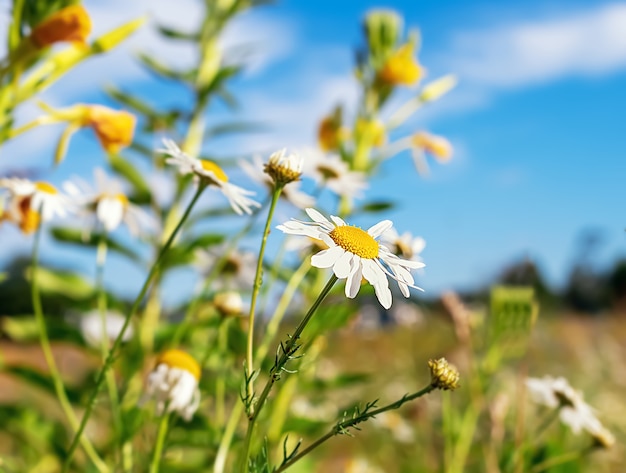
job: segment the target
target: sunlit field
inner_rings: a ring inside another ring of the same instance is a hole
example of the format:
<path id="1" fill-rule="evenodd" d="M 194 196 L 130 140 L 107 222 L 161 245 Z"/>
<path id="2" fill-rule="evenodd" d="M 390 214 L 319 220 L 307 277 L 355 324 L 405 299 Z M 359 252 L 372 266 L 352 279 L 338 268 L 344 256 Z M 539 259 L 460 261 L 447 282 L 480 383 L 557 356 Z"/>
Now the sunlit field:
<path id="1" fill-rule="evenodd" d="M 262 82 L 272 56 L 276 75 L 290 75 L 284 56 L 320 57 L 313 49 L 290 50 L 275 40 L 282 28 L 265 12 L 283 7 L 258 0 L 200 0 L 181 3 L 137 2 L 123 7 L 92 2 L 15 0 L 5 6 L 0 90 L 0 472 L 151 472 L 278 473 L 283 472 L 616 473 L 625 471 L 626 409 L 626 265 L 617 252 L 608 263 L 600 257 L 604 230 L 583 225 L 569 273 L 556 285 L 529 250 L 463 285 L 453 278 L 475 270 L 458 252 L 484 254 L 476 234 L 506 241 L 508 218 L 526 221 L 528 208 L 514 211 L 515 186 L 523 173 L 498 181 L 485 221 L 473 220 L 471 198 L 483 184 L 473 182 L 462 198 L 428 193 L 472 169 L 471 146 L 431 130 L 429 119 L 463 101 L 455 92 L 469 72 L 429 68 L 429 39 L 402 9 L 364 7 L 349 27 L 360 24 L 350 59 L 328 53 L 324 64 L 340 60 L 350 76 L 311 93 L 310 108 L 298 102 L 296 85 L 278 85 L 282 102 L 268 105 L 279 81 Z M 427 242 L 428 221 L 461 239 L 463 247 L 446 249 L 447 236 Z M 434 259 L 436 284 L 429 284 L 429 247 Z M 312 65 L 302 82 L 312 90 L 316 72 Z M 543 29 L 525 28 L 531 38 L 549 38 Z M 611 18 L 626 19 L 626 11 L 610 5 Z M 602 11 L 588 24 L 601 25 Z M 503 155 L 517 144 L 502 143 Z M 270 31 L 263 42 L 254 34 Z"/>

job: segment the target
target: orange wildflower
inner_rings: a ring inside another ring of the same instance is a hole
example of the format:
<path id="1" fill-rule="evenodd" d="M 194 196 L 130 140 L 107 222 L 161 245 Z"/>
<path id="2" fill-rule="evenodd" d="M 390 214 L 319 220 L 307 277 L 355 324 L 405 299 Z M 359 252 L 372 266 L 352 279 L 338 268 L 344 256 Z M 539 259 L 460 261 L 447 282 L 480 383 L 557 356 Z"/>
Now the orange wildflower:
<path id="1" fill-rule="evenodd" d="M 333 151 L 339 148 L 340 143 L 346 138 L 346 130 L 337 119 L 335 115 L 329 115 L 322 120 L 318 128 L 318 140 L 320 148 L 324 151 Z"/>
<path id="2" fill-rule="evenodd" d="M 451 158 L 453 150 L 450 142 L 446 139 L 440 136 L 433 135 L 423 131 L 421 131 L 413 135 L 411 139 L 414 146 L 432 155 L 440 161 L 443 162 L 447 161 Z"/>
<path id="3" fill-rule="evenodd" d="M 91 31 L 92 24 L 89 15 L 83 6 L 79 5 L 72 5 L 55 12 L 40 23 L 34 27 L 30 37 L 35 45 L 40 49 L 58 42 L 69 42 L 86 43 L 87 37 Z"/>
<path id="4" fill-rule="evenodd" d="M 409 43 L 403 45 L 388 58 L 382 67 L 378 74 L 379 81 L 391 85 L 405 85 L 409 86 L 414 84 L 422 77 L 422 68 L 413 56 L 414 48 L 413 44 Z"/>
<path id="5" fill-rule="evenodd" d="M 92 128 L 96 134 L 98 139 L 105 150 L 114 153 L 131 144 L 133 138 L 136 119 L 134 115 L 128 112 L 115 110 L 99 105 L 92 105 L 86 107 L 85 115 L 83 124 Z"/>

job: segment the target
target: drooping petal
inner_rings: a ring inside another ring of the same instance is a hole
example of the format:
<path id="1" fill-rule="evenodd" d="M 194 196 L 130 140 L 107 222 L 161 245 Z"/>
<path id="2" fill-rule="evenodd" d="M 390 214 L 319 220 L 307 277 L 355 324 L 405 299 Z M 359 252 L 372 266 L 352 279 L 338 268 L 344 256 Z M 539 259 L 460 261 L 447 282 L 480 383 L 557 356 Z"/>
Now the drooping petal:
<path id="1" fill-rule="evenodd" d="M 104 226 L 107 232 L 110 232 L 116 229 L 122 221 L 124 213 L 124 208 L 122 202 L 115 198 L 105 197 L 98 202 L 96 212 L 97 218 Z"/>
<path id="2" fill-rule="evenodd" d="M 311 261 L 312 266 L 319 268 L 328 268 L 334 265 L 337 260 L 342 256 L 345 251 L 344 249 L 338 246 L 336 246 L 320 252 L 312 256 Z"/>
<path id="3" fill-rule="evenodd" d="M 361 258 L 355 254 L 351 262 L 351 269 L 346 281 L 345 291 L 345 295 L 349 298 L 354 298 L 358 293 L 360 289 L 362 278 L 362 267 Z"/>
<path id="4" fill-rule="evenodd" d="M 333 266 L 333 270 L 335 275 L 340 279 L 344 279 L 349 275 L 350 271 L 350 265 L 352 258 L 356 256 L 352 253 L 345 251 L 337 260 Z"/>

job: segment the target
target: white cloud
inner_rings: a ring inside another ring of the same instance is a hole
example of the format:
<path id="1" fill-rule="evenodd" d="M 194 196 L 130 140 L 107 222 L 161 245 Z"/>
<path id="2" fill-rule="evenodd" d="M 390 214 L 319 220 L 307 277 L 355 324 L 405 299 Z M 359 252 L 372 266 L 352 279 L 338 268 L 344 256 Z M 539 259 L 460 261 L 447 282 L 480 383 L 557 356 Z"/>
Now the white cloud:
<path id="1" fill-rule="evenodd" d="M 551 81 L 573 75 L 600 75 L 626 68 L 626 4 L 615 3 L 601 6 L 594 9 L 557 18 L 499 26 L 491 29 L 456 34 L 452 46 L 452 57 L 444 61 L 464 79 L 490 86 L 512 87 Z"/>

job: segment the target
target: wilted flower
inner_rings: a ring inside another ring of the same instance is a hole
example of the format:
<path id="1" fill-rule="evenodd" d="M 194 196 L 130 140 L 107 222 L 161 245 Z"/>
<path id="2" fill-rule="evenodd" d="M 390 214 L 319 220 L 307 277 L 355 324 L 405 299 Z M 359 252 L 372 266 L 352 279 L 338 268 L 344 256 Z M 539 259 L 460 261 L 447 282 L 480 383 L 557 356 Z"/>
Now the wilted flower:
<path id="1" fill-rule="evenodd" d="M 198 385 L 201 374 L 201 367 L 193 357 L 185 352 L 175 349 L 171 349 L 162 353 L 157 359 L 155 368 L 148 376 L 146 391 L 143 398 L 142 403 L 151 398 L 156 401 L 156 412 L 159 416 L 166 412 L 177 412 L 184 420 L 189 421 L 199 406 L 200 396 Z"/>
<path id="2" fill-rule="evenodd" d="M 23 233 L 28 234 L 34 232 L 38 227 L 41 221 L 48 221 L 55 216 L 64 217 L 70 208 L 70 202 L 67 197 L 59 192 L 53 185 L 43 181 L 34 182 L 26 179 L 16 178 L 5 178 L 0 180 L 0 189 L 5 188 L 9 193 L 9 198 L 5 209 L 0 216 L 0 221 L 5 220 L 10 221 L 17 225 Z"/>
<path id="3" fill-rule="evenodd" d="M 304 157 L 304 165 L 303 174 L 308 177 L 312 178 L 318 185 L 323 185 L 336 194 L 349 199 L 360 197 L 363 191 L 368 185 L 365 179 L 365 174 L 357 171 L 351 171 L 347 163 L 341 159 L 338 155 L 321 153 L 317 150 L 307 149 L 302 153 Z"/>
<path id="4" fill-rule="evenodd" d="M 574 390 L 566 379 L 562 377 L 556 378 L 549 376 L 542 378 L 528 378 L 526 381 L 526 386 L 533 400 L 539 404 L 559 410 L 559 417 L 562 423 L 570 427 L 573 432 L 577 434 L 583 430 L 587 430 L 590 434 L 599 433 L 602 429 L 602 425 L 595 415 L 592 408 L 585 403 L 580 392 Z"/>
<path id="5" fill-rule="evenodd" d="M 170 156 L 166 161 L 169 164 L 178 166 L 180 173 L 184 175 L 192 174 L 198 179 L 213 187 L 217 187 L 229 201 L 231 206 L 236 213 L 240 215 L 243 213 L 251 214 L 254 207 L 260 207 L 261 205 L 248 197 L 256 193 L 252 192 L 230 183 L 227 175 L 217 163 L 192 157 L 182 151 L 172 140 L 163 139 L 166 149 L 158 150 Z"/>
<path id="6" fill-rule="evenodd" d="M 324 117 L 321 121 L 318 128 L 318 142 L 321 149 L 326 152 L 337 150 L 343 141 L 347 138 L 348 132 L 346 128 L 342 126 L 340 114 L 335 113 L 335 114 Z"/>
<path id="7" fill-rule="evenodd" d="M 264 164 L 261 156 L 254 155 L 251 162 L 244 160 L 240 160 L 239 164 L 243 171 L 252 179 L 260 184 L 267 186 L 270 192 L 274 189 L 274 182 L 270 176 L 264 172 Z M 312 206 L 315 202 L 314 198 L 300 190 L 301 181 L 294 181 L 289 186 L 285 186 L 282 191 L 280 197 L 301 209 Z"/>
<path id="8" fill-rule="evenodd" d="M 336 277 L 346 280 L 345 293 L 347 297 L 353 298 L 358 294 L 363 277 L 374 287 L 377 298 L 383 307 L 387 309 L 392 305 L 392 298 L 389 286 L 388 276 L 396 280 L 403 295 L 409 297 L 408 287 L 420 289 L 414 285 L 414 280 L 409 270 L 424 267 L 423 263 L 404 260 L 391 253 L 389 249 L 376 240 L 393 225 L 391 221 L 385 220 L 371 227 L 366 231 L 354 226 L 349 225 L 337 216 L 331 216 L 332 222 L 314 209 L 308 208 L 306 212 L 313 222 L 290 221 L 276 227 L 285 233 L 306 236 L 323 241 L 329 248 L 312 256 L 311 265 L 320 268 L 332 268 Z"/>
<path id="9" fill-rule="evenodd" d="M 409 86 L 418 82 L 422 75 L 422 68 L 414 57 L 414 44 L 409 42 L 401 46 L 394 52 L 390 55 L 378 73 L 378 79 L 382 82 L 389 85 L 404 85 Z"/>
<path id="10" fill-rule="evenodd" d="M 42 48 L 58 42 L 70 42 L 85 43 L 88 36 L 91 30 L 91 21 L 87 12 L 83 6 L 79 5 L 71 5 L 55 12 L 49 16 L 33 28 L 30 38 L 37 48 Z"/>
<path id="11" fill-rule="evenodd" d="M 140 222 L 147 224 L 149 220 L 148 215 L 139 207 L 130 202 L 125 194 L 119 181 L 109 178 L 101 168 L 95 168 L 94 173 L 96 184 L 96 190 L 89 189 L 82 181 L 76 184 L 71 182 L 66 183 L 64 187 L 67 192 L 78 199 L 83 206 L 93 213 L 97 222 L 101 224 L 107 232 L 113 231 L 123 222 L 127 225 L 131 233 L 135 235 L 139 233 Z"/>
<path id="12" fill-rule="evenodd" d="M 107 339 L 107 344 L 114 341 L 120 333 L 125 321 L 125 317 L 117 312 L 107 311 L 104 315 L 104 324 L 102 316 L 98 310 L 93 310 L 84 315 L 80 320 L 80 330 L 87 344 L 95 348 L 101 348 L 103 338 Z M 133 335 L 133 327 L 129 326 L 122 337 L 122 341 L 125 342 L 131 339 Z"/>
<path id="13" fill-rule="evenodd" d="M 433 387 L 443 390 L 456 390 L 459 386 L 460 375 L 458 371 L 454 366 L 449 364 L 445 358 L 441 358 L 436 360 L 432 359 L 427 362 L 431 372 L 431 383 Z"/>
<path id="14" fill-rule="evenodd" d="M 270 176 L 276 185 L 283 186 L 289 183 L 299 180 L 302 173 L 303 162 L 302 157 L 296 154 L 286 154 L 286 149 L 282 149 L 272 154 L 269 158 L 268 163 L 264 165 L 264 172 Z"/>
<path id="15" fill-rule="evenodd" d="M 449 141 L 443 137 L 430 134 L 424 131 L 421 131 L 412 136 L 413 148 L 430 154 L 441 162 L 446 162 L 452 157 L 452 147 Z"/>

